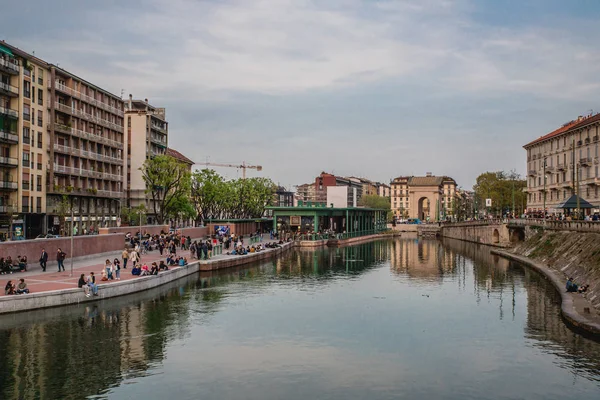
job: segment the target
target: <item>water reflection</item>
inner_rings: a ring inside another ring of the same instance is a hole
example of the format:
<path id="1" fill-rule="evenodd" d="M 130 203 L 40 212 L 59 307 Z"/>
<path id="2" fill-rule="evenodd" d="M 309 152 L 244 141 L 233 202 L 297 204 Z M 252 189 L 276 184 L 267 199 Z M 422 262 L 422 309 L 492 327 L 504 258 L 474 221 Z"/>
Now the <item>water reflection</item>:
<path id="1" fill-rule="evenodd" d="M 0 317 L 0 399 L 73 399 L 93 396 L 121 398 L 147 389 L 147 398 L 163 398 L 169 394 L 149 382 L 193 381 L 179 386 L 189 397 L 226 398 L 307 398 L 328 392 L 330 398 L 392 398 L 406 389 L 423 397 L 494 398 L 486 386 L 502 388 L 505 382 L 492 381 L 480 388 L 469 380 L 471 375 L 486 369 L 496 372 L 498 381 L 515 369 L 514 388 L 519 388 L 519 366 L 523 363 L 551 381 L 572 382 L 571 390 L 589 390 L 589 382 L 599 381 L 600 345 L 568 329 L 559 316 L 559 296 L 542 276 L 490 254 L 489 249 L 464 242 L 404 239 L 373 242 L 357 246 L 289 252 L 283 257 L 246 268 L 200 273 L 162 288 L 109 301 Z M 464 372 L 434 386 L 423 376 L 449 363 Z M 519 361 L 491 356 L 512 347 L 519 349 Z M 560 389 L 552 388 L 553 392 L 537 391 L 548 399 Z M 297 395 L 289 392 L 300 382 L 304 385 Z M 277 389 L 269 384 L 273 378 L 280 382 Z M 444 349 L 444 339 L 455 348 Z M 557 365 L 564 375 L 547 366 Z M 211 382 L 230 382 L 216 387 Z M 444 356 L 450 350 L 452 357 L 445 360 Z M 461 364 L 461 356 L 471 361 Z M 366 372 L 359 365 L 369 365 Z M 520 387 L 523 393 L 532 388 Z"/>

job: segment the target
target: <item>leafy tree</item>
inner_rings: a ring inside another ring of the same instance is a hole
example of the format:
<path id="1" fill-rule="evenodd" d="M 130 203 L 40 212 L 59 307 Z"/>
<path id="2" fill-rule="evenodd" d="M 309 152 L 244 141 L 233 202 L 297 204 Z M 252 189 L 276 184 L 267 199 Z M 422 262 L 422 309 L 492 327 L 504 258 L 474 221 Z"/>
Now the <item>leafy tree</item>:
<path id="1" fill-rule="evenodd" d="M 147 213 L 147 210 L 144 204 L 137 205 L 139 206 L 129 208 L 125 207 L 121 209 L 121 215 L 122 223 L 131 226 L 135 226 L 140 225 L 140 218 L 142 218 L 142 223 L 146 219 L 144 218 Z"/>
<path id="2" fill-rule="evenodd" d="M 387 211 L 387 218 L 390 222 L 393 218 L 393 214 L 391 210 L 391 202 L 389 197 L 384 197 L 377 195 L 363 195 L 359 203 L 360 206 L 365 207 L 379 209 L 383 209 Z"/>
<path id="3" fill-rule="evenodd" d="M 174 158 L 166 155 L 159 155 L 145 161 L 141 169 L 143 178 L 146 184 L 147 192 L 151 194 L 153 211 L 159 224 L 163 224 L 169 216 L 170 208 L 176 198 L 189 195 L 190 186 L 191 182 L 189 168 L 186 164 L 180 162 Z"/>
<path id="4" fill-rule="evenodd" d="M 519 214 L 523 212 L 526 201 L 526 194 L 523 189 L 526 188 L 526 181 L 513 171 L 507 173 L 502 170 L 497 172 L 486 172 L 478 176 L 476 183 L 473 188 L 475 192 L 475 200 L 480 210 L 486 210 L 485 199 L 489 198 L 492 199 L 492 207 L 487 211 L 499 217 L 507 212 L 512 212 L 513 202 L 513 192 L 514 196 L 515 213 Z"/>
<path id="5" fill-rule="evenodd" d="M 70 215 L 71 209 L 71 202 L 67 195 L 62 195 L 61 199 L 58 203 L 56 209 L 56 213 L 59 217 L 60 229 L 61 234 L 64 234 L 66 232 L 65 225 L 66 219 L 66 215 Z"/>

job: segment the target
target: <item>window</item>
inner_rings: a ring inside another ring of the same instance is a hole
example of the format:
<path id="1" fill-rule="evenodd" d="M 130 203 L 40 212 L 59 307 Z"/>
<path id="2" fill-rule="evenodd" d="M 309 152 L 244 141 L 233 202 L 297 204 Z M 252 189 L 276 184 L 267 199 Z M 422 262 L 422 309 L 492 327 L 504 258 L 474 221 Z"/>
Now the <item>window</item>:
<path id="1" fill-rule="evenodd" d="M 26 65 L 23 69 L 24 76 L 28 76 L 29 77 L 31 76 L 31 72 L 29 68 L 28 69 Z"/>
<path id="2" fill-rule="evenodd" d="M 30 144 L 30 129 L 26 127 L 24 127 L 23 130 L 23 143 L 26 144 Z"/>
<path id="3" fill-rule="evenodd" d="M 38 89 L 38 103 L 39 105 L 43 105 L 43 89 Z"/>
<path id="4" fill-rule="evenodd" d="M 30 117 L 31 111 L 30 106 L 25 104 L 23 106 L 23 119 L 27 121 L 30 121 L 31 119 L 31 115 Z"/>
<path id="5" fill-rule="evenodd" d="M 128 128 L 131 128 L 131 118 L 132 117 L 128 116 L 127 120 L 128 126 L 127 124 Z"/>
<path id="6" fill-rule="evenodd" d="M 37 125 L 40 127 L 44 126 L 43 125 L 43 114 L 42 110 L 38 110 L 37 113 Z"/>
<path id="7" fill-rule="evenodd" d="M 35 103 L 35 87 L 32 86 L 31 97 L 33 103 Z"/>
<path id="8" fill-rule="evenodd" d="M 38 148 L 42 148 L 42 137 L 43 133 L 42 132 L 38 132 L 37 135 L 37 146 Z"/>
<path id="9" fill-rule="evenodd" d="M 37 197 L 36 202 L 36 213 L 42 213 L 42 199 L 41 197 Z"/>
<path id="10" fill-rule="evenodd" d="M 22 196 L 22 212 L 26 212 L 25 213 L 29 212 L 29 197 L 27 196 Z"/>
<path id="11" fill-rule="evenodd" d="M 42 85 L 43 83 L 43 70 L 40 68 L 38 68 L 38 84 Z"/>
<path id="12" fill-rule="evenodd" d="M 29 153 L 30 152 L 24 151 L 22 155 L 22 166 L 25 167 L 29 167 Z"/>
<path id="13" fill-rule="evenodd" d="M 23 93 L 26 98 L 30 98 L 31 94 L 31 85 L 29 81 L 24 80 L 23 83 Z"/>
<path id="14" fill-rule="evenodd" d="M 41 192 L 42 190 L 42 177 L 41 175 L 37 175 L 37 179 L 36 184 L 37 191 Z"/>

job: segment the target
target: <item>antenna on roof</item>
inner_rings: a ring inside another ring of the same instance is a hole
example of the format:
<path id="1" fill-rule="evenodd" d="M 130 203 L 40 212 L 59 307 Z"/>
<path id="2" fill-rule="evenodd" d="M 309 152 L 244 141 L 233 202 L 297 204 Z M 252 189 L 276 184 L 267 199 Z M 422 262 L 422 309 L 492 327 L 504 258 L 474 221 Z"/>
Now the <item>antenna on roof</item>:
<path id="1" fill-rule="evenodd" d="M 120 98 L 122 99 L 124 94 L 124 89 L 121 89 L 121 94 Z"/>

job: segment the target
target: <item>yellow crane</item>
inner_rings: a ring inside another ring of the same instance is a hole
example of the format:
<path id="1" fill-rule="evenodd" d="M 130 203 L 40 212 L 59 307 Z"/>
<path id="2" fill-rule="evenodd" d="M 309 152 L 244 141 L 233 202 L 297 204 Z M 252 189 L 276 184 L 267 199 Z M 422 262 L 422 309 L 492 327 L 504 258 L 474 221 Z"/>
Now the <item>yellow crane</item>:
<path id="1" fill-rule="evenodd" d="M 227 167 L 239 169 L 242 169 L 243 173 L 243 179 L 246 179 L 246 169 L 255 169 L 258 171 L 262 171 L 262 166 L 258 165 L 247 165 L 245 161 L 240 165 L 232 164 L 219 163 L 207 162 L 201 164 L 208 166 Z"/>

